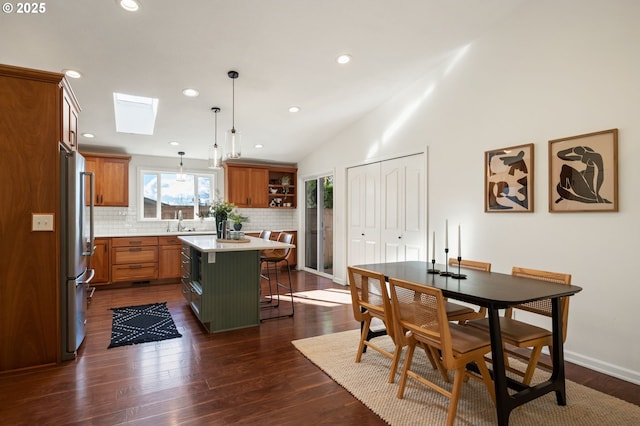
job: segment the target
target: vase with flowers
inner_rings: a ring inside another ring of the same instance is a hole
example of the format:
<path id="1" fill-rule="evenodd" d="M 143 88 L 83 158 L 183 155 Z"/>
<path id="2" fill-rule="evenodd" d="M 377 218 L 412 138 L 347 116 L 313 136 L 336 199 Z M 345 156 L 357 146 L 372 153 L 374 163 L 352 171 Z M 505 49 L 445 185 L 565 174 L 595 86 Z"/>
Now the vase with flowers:
<path id="1" fill-rule="evenodd" d="M 235 207 L 235 205 L 226 201 L 222 200 L 216 200 L 210 207 L 211 214 L 215 217 L 217 235 L 220 239 L 222 230 L 221 225 L 222 221 L 227 220 L 229 213 L 231 213 Z"/>

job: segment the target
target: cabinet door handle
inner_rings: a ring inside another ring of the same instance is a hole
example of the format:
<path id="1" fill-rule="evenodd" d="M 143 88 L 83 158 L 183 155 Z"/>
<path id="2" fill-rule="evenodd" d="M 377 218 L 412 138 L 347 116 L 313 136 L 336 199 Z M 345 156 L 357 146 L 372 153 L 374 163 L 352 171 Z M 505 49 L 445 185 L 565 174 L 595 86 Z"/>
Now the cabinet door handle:
<path id="1" fill-rule="evenodd" d="M 142 247 L 132 247 L 128 249 L 130 252 L 137 252 L 142 251 Z"/>
<path id="2" fill-rule="evenodd" d="M 140 264 L 134 264 L 136 265 L 131 265 L 130 264 L 129 269 L 141 269 L 142 267 L 142 265 Z"/>

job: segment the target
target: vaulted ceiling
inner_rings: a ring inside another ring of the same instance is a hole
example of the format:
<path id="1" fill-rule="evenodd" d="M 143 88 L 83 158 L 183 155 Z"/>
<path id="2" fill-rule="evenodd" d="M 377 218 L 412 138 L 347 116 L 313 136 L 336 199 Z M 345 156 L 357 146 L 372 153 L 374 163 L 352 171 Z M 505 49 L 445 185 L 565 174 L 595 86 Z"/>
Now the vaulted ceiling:
<path id="1" fill-rule="evenodd" d="M 232 80 L 226 75 L 230 69 L 240 72 L 235 84 L 235 126 L 243 135 L 243 158 L 289 162 L 297 162 L 321 144 L 450 57 L 458 49 L 478 38 L 520 5 L 525 0 L 141 0 L 138 12 L 125 12 L 115 0 L 66 0 L 45 2 L 46 10 L 38 14 L 3 13 L 0 17 L 0 63 L 54 71 L 74 68 L 82 73 L 82 79 L 69 79 L 81 106 L 79 133 L 93 133 L 94 139 L 80 137 L 80 144 L 104 151 L 175 157 L 178 151 L 186 151 L 185 158 L 207 158 L 207 149 L 214 139 L 213 105 L 222 108 L 218 116 L 218 143 L 224 144 L 224 131 L 232 126 Z M 114 124 L 113 91 L 159 99 L 155 133 L 151 136 L 117 133 Z M 340 66 L 335 59 L 345 52 L 353 57 L 350 63 Z M 196 88 L 200 95 L 190 99 L 181 93 L 184 88 Z M 293 105 L 301 108 L 296 114 L 287 110 Z"/>

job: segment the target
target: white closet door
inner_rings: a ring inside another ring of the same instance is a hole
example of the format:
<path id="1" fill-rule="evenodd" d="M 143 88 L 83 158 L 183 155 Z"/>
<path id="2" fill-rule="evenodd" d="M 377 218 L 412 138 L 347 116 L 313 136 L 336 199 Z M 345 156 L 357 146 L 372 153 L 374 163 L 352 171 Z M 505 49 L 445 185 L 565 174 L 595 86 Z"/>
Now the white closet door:
<path id="1" fill-rule="evenodd" d="M 426 248 L 425 239 L 426 189 L 424 171 L 424 155 L 416 155 L 381 162 L 381 177 L 382 224 L 381 229 L 382 261 L 387 262 L 418 260 L 425 260 L 425 252 Z"/>
<path id="2" fill-rule="evenodd" d="M 380 262 L 380 162 L 348 169 L 348 212 L 349 216 L 348 239 L 349 243 L 348 252 L 348 265 L 354 265 Z"/>

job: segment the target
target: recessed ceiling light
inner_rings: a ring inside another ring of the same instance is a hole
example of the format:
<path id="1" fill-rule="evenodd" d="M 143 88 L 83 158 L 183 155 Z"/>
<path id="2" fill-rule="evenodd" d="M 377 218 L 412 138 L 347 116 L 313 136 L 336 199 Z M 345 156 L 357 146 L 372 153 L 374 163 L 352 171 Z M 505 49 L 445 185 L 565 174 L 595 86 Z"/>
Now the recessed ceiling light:
<path id="1" fill-rule="evenodd" d="M 62 71 L 66 74 L 65 75 L 71 78 L 77 79 L 82 77 L 82 74 L 78 71 L 71 69 L 66 69 Z"/>
<path id="2" fill-rule="evenodd" d="M 169 145 L 176 146 L 180 145 L 180 143 L 176 141 L 171 141 L 170 143 L 169 141 Z"/>
<path id="3" fill-rule="evenodd" d="M 86 138 L 93 139 L 91 138 L 95 138 L 95 135 L 91 133 L 82 133 L 82 136 Z"/>
<path id="4" fill-rule="evenodd" d="M 117 0 L 118 4 L 125 10 L 131 12 L 133 12 L 138 11 L 140 7 L 140 3 L 136 0 Z"/>
<path id="5" fill-rule="evenodd" d="M 336 58 L 336 61 L 340 64 L 346 64 L 351 61 L 351 55 L 347 54 L 342 54 Z"/>
<path id="6" fill-rule="evenodd" d="M 199 95 L 199 91 L 198 91 L 195 89 L 190 88 L 186 88 L 185 90 L 184 88 L 182 92 L 185 96 L 190 97 L 196 97 Z"/>
<path id="7" fill-rule="evenodd" d="M 264 148 L 263 147 L 263 145 L 261 144 L 256 144 L 254 147 L 258 149 Z"/>
<path id="8" fill-rule="evenodd" d="M 296 113 L 300 111 L 300 107 L 296 106 L 290 106 L 288 110 L 288 111 L 292 113 Z"/>

